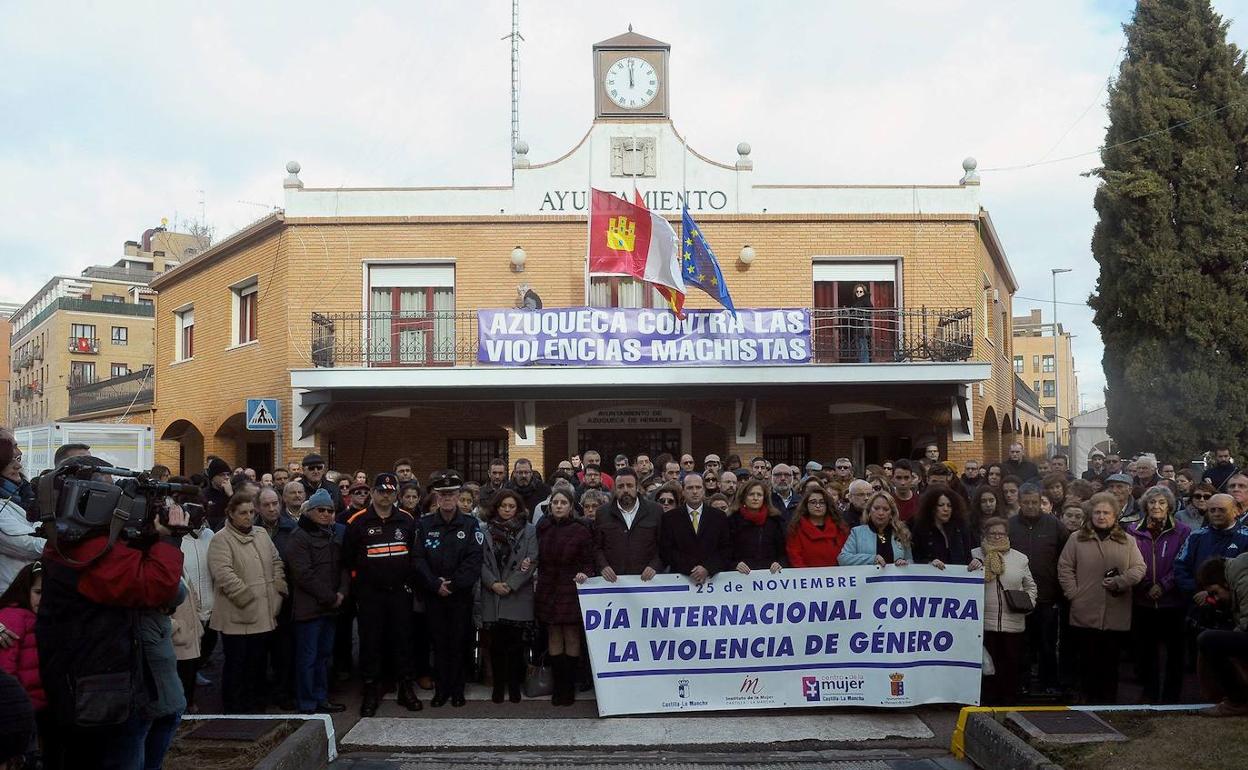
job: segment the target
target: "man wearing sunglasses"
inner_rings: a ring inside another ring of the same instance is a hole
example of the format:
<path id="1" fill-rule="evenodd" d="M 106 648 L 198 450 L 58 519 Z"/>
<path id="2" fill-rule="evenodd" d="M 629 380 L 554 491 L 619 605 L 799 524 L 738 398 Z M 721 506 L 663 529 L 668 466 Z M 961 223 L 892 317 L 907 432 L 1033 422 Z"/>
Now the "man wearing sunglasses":
<path id="1" fill-rule="evenodd" d="M 1212 557 L 1234 558 L 1243 553 L 1248 553 L 1248 529 L 1238 525 L 1235 516 L 1236 505 L 1231 495 L 1218 493 L 1209 498 L 1206 510 L 1208 525 L 1192 533 L 1185 542 L 1175 562 L 1174 574 L 1179 587 L 1190 596 L 1197 592 L 1196 573 L 1199 566 Z"/>
<path id="2" fill-rule="evenodd" d="M 324 489 L 331 495 L 336 511 L 341 511 L 343 507 L 342 495 L 337 485 L 325 479 L 326 464 L 323 458 L 317 453 L 310 453 L 303 458 L 301 465 L 303 472 L 302 482 L 305 490 L 305 499 L 311 499 L 312 495 L 319 489 Z"/>

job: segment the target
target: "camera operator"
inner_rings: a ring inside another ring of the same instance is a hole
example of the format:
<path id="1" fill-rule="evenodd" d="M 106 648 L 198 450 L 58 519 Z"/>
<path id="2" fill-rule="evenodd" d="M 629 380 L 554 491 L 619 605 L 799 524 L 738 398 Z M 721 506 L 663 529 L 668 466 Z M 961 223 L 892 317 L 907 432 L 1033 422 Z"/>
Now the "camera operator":
<path id="1" fill-rule="evenodd" d="M 48 757 L 49 768 L 126 768 L 143 766 L 144 753 L 163 752 L 184 703 L 174 667 L 169 677 L 173 656 L 167 617 L 162 624 L 152 622 L 178 602 L 183 562 L 179 541 L 188 524 L 188 515 L 175 504 L 164 514 L 134 524 L 137 528 L 123 534 L 117 524 L 109 531 L 111 513 L 97 520 L 62 512 L 46 492 L 54 487 L 62 470 L 89 473 L 83 466 L 102 466 L 104 462 L 88 457 L 57 471 L 50 481 L 40 481 L 41 507 L 55 512 L 78 531 L 60 543 L 60 525 L 45 513 L 45 532 L 50 538 L 43 555 L 44 571 L 43 594 L 36 625 L 40 668 L 57 737 L 55 755 Z M 105 495 L 112 477 L 96 472 L 90 493 Z M 150 737 L 165 746 L 152 746 L 148 739 L 156 716 L 164 719 L 163 729 Z"/>

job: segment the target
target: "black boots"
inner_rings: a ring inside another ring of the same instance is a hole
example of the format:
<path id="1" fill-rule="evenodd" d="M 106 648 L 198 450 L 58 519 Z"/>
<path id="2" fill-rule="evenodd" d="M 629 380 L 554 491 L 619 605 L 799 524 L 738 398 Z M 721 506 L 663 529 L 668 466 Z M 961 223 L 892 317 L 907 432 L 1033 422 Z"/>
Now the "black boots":
<path id="1" fill-rule="evenodd" d="M 553 686 L 551 700 L 552 705 L 559 706 L 570 706 L 575 702 L 576 694 L 576 670 L 579 657 L 564 655 L 552 655 L 548 657 L 552 671 Z"/>
<path id="2" fill-rule="evenodd" d="M 505 697 L 513 703 L 519 703 L 522 699 L 521 692 L 526 671 L 522 642 L 518 633 L 513 639 L 496 634 L 491 641 L 490 658 L 493 679 L 492 702 L 503 704 Z"/>
<path id="3" fill-rule="evenodd" d="M 416 683 L 412 680 L 408 679 L 401 682 L 399 686 L 397 700 L 398 704 L 413 712 L 422 710 L 422 704 L 418 696 L 416 689 Z"/>
<path id="4" fill-rule="evenodd" d="M 380 684 L 376 682 L 367 682 L 364 684 L 363 695 L 360 710 L 361 717 L 374 717 L 381 702 L 381 693 Z"/>

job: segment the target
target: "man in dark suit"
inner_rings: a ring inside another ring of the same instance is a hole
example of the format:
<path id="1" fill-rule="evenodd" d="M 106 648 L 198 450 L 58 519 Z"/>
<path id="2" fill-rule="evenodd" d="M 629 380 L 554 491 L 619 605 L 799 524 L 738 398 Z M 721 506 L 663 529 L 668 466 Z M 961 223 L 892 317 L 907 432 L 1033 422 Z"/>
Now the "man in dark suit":
<path id="1" fill-rule="evenodd" d="M 731 543 L 727 516 L 716 508 L 704 505 L 705 489 L 702 477 L 697 474 L 688 474 L 683 481 L 684 504 L 662 514 L 660 530 L 659 555 L 671 571 L 690 576 L 694 583 L 700 584 L 716 573 L 729 569 L 731 565 Z"/>
<path id="2" fill-rule="evenodd" d="M 642 498 L 639 493 L 637 473 L 632 467 L 624 467 L 617 471 L 615 478 L 614 499 L 597 511 L 594 529 L 594 545 L 595 563 L 600 575 L 609 582 L 614 582 L 619 574 L 638 574 L 645 582 L 651 579 L 663 568 L 659 554 L 659 535 L 662 510 L 656 502 Z"/>

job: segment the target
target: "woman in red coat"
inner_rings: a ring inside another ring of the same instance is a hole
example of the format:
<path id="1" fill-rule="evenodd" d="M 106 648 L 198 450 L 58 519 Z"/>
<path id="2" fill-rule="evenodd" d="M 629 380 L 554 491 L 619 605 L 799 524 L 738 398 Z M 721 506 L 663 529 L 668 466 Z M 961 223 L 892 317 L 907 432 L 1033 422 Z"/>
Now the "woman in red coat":
<path id="1" fill-rule="evenodd" d="M 791 567 L 826 567 L 837 566 L 839 555 L 848 537 L 848 531 L 841 517 L 832 510 L 833 500 L 824 490 L 811 488 L 802 498 L 789 522 L 787 530 L 786 547 Z"/>
<path id="2" fill-rule="evenodd" d="M 586 581 L 587 575 L 594 574 L 592 533 L 588 525 L 573 517 L 573 497 L 564 490 L 554 490 L 547 505 L 548 514 L 542 518 L 537 527 L 538 547 L 538 569 L 535 596 L 535 617 L 547 626 L 549 660 L 554 680 L 552 705 L 571 705 L 575 699 L 575 674 L 580 656 L 582 619 L 577 591 L 577 583 Z"/>
<path id="3" fill-rule="evenodd" d="M 46 695 L 41 680 L 35 630 L 36 616 L 42 592 L 42 563 L 36 560 L 20 570 L 9 587 L 0 598 L 0 625 L 17 638 L 9 647 L 0 650 L 0 670 L 12 675 L 24 687 L 34 709 L 41 747 L 51 737 Z"/>

